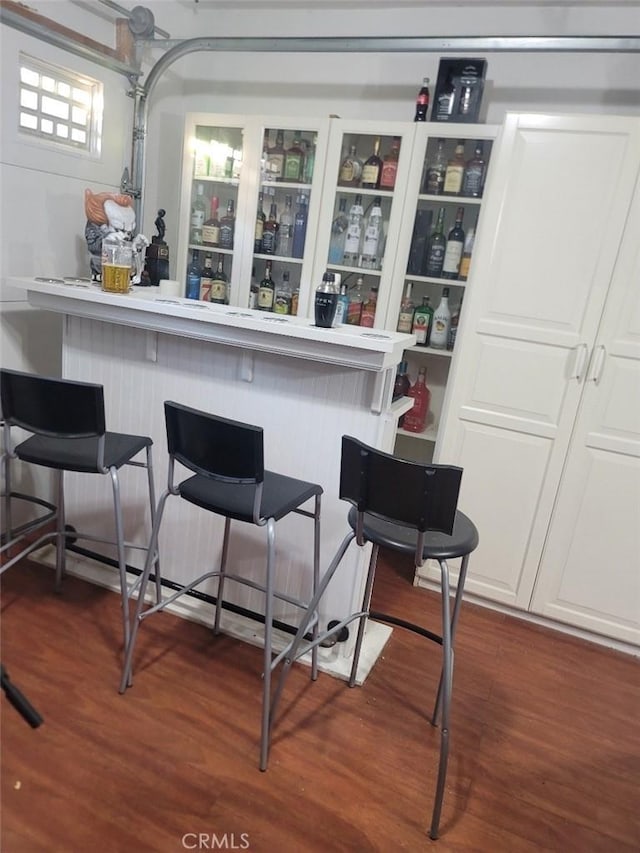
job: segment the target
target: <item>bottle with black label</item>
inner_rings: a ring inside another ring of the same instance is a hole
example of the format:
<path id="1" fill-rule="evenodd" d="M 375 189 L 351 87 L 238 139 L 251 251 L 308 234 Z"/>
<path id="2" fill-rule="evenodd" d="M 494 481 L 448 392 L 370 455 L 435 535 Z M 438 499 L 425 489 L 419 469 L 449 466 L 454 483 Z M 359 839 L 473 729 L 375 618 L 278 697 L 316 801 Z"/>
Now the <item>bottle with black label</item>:
<path id="1" fill-rule="evenodd" d="M 273 201 L 270 205 L 269 217 L 264 224 L 262 238 L 262 253 L 267 254 L 275 254 L 276 250 L 278 228 L 277 217 L 277 204 Z"/>
<path id="2" fill-rule="evenodd" d="M 221 218 L 220 223 L 219 244 L 220 248 L 233 249 L 235 228 L 235 204 L 233 199 L 228 199 L 226 214 Z"/>
<path id="3" fill-rule="evenodd" d="M 486 169 L 486 165 L 483 152 L 483 145 L 482 141 L 477 141 L 475 145 L 474 155 L 466 164 L 464 171 L 461 192 L 462 195 L 470 197 L 478 198 L 482 196 Z"/>
<path id="4" fill-rule="evenodd" d="M 226 304 L 228 300 L 227 296 L 228 278 L 224 271 L 224 256 L 219 254 L 218 259 L 217 267 L 212 277 L 210 296 L 210 302 L 221 304 Z"/>
<path id="5" fill-rule="evenodd" d="M 442 272 L 446 248 L 446 239 L 444 235 L 444 220 L 445 210 L 442 206 L 438 212 L 435 228 L 431 235 L 428 248 L 425 269 L 426 276 L 433 277 L 440 277 Z"/>
<path id="6" fill-rule="evenodd" d="M 464 207 L 458 207 L 454 226 L 449 232 L 446 247 L 442 271 L 443 278 L 457 279 L 463 251 L 465 239 L 465 235 L 462 225 L 464 213 Z"/>
<path id="7" fill-rule="evenodd" d="M 428 161 L 425 176 L 423 187 L 423 192 L 427 194 L 439 195 L 443 193 L 444 183 L 447 166 L 447 158 L 445 150 L 445 139 L 438 139 L 436 152 L 433 157 Z"/>
<path id="8" fill-rule="evenodd" d="M 275 286 L 271 274 L 271 261 L 266 261 L 264 276 L 260 283 L 258 293 L 258 299 L 257 310 L 272 312 L 273 310 L 275 293 Z"/>

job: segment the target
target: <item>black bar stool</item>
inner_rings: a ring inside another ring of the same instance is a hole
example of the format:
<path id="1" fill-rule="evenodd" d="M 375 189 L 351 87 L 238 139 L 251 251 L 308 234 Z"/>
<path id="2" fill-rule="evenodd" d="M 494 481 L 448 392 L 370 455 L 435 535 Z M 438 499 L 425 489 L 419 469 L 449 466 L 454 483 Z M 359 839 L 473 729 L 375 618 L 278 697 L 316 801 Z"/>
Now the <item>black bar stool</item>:
<path id="1" fill-rule="evenodd" d="M 274 599 L 281 599 L 305 611 L 308 603 L 274 589 L 276 522 L 293 512 L 314 520 L 313 577 L 312 596 L 319 582 L 320 514 L 322 486 L 264 470 L 263 430 L 258 427 L 223 418 L 172 402 L 166 401 L 165 412 L 169 457 L 168 486 L 159 501 L 125 660 L 120 689 L 121 694 L 132 681 L 132 659 L 139 626 L 145 618 L 162 610 L 177 599 L 211 577 L 219 577 L 213 631 L 219 632 L 225 580 L 231 580 L 265 593 L 265 625 L 262 724 L 260 755 L 260 769 L 266 769 L 270 742 L 271 716 L 270 711 L 271 673 L 285 655 L 286 649 L 274 657 L 272 639 Z M 163 601 L 144 609 L 144 600 L 166 502 L 171 495 L 178 496 L 203 509 L 225 517 L 225 523 L 220 567 L 202 574 L 179 589 Z M 267 562 L 265 583 L 261 584 L 226 570 L 230 529 L 232 519 L 267 528 Z M 195 474 L 179 483 L 174 480 L 176 462 Z M 317 614 L 306 616 L 306 629 L 317 635 Z M 313 647 L 311 677 L 317 679 L 317 646 Z M 300 508 L 313 497 L 314 512 Z"/>
<path id="2" fill-rule="evenodd" d="M 4 487 L 2 499 L 6 531 L 3 536 L 2 553 L 13 553 L 0 568 L 3 572 L 36 549 L 51 541 L 56 544 L 56 589 L 60 590 L 65 570 L 66 540 L 71 535 L 76 539 L 115 544 L 117 551 L 125 649 L 129 639 L 129 600 L 139 584 L 139 578 L 128 589 L 125 547 L 145 550 L 148 546 L 125 541 L 118 471 L 124 464 L 146 469 L 152 523 L 155 515 L 155 498 L 150 437 L 111 432 L 106 431 L 103 386 L 95 384 L 46 377 L 5 369 L 0 369 L 0 395 L 2 410 L 4 446 L 2 464 Z M 65 525 L 64 471 L 109 475 L 112 483 L 115 523 L 115 542 L 75 530 L 70 535 Z M 12 490 L 11 463 L 13 459 L 55 470 L 57 503 L 52 503 Z M 12 527 L 12 504 L 14 500 L 28 501 L 47 510 L 32 522 Z M 16 444 L 12 431 L 16 427 L 32 435 Z M 33 535 L 55 521 L 55 530 Z M 143 450 L 146 454 L 145 461 L 133 461 Z M 160 576 L 158 570 L 156 591 L 160 595 Z"/>
<path id="3" fill-rule="evenodd" d="M 347 516 L 350 528 L 322 579 L 294 640 L 289 648 L 274 695 L 272 710 L 273 717 L 288 673 L 292 664 L 315 645 L 322 643 L 357 619 L 359 623 L 349 682 L 354 687 L 367 618 L 371 617 L 408 629 L 442 646 L 442 669 L 431 723 L 435 726 L 440 719 L 441 739 L 439 765 L 429 837 L 437 840 L 447 771 L 454 655 L 453 648 L 469 557 L 478 545 L 478 532 L 471 520 L 457 509 L 462 469 L 454 466 L 417 464 L 376 450 L 351 437 L 343 436 L 339 496 L 353 504 Z M 369 611 L 377 560 L 380 547 L 413 554 L 416 567 L 428 559 L 438 562 L 441 578 L 441 635 L 393 616 Z M 306 626 L 354 538 L 359 546 L 371 543 L 372 549 L 361 609 L 309 640 Z M 462 558 L 454 601 L 451 609 L 448 559 Z"/>

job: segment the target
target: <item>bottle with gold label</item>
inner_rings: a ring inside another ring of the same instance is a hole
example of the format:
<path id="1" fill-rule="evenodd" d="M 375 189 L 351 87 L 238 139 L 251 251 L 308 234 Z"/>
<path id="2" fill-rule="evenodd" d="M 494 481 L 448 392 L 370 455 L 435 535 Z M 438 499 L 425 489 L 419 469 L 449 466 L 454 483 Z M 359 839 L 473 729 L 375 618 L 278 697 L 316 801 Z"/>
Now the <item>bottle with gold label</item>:
<path id="1" fill-rule="evenodd" d="M 461 191 L 464 173 L 466 164 L 464 154 L 464 140 L 458 140 L 453 157 L 448 162 L 445 174 L 443 190 L 444 194 L 453 195 L 459 195 Z"/>
<path id="2" fill-rule="evenodd" d="M 228 278 L 224 271 L 224 256 L 219 254 L 218 259 L 217 268 L 212 277 L 210 295 L 210 301 L 214 303 L 223 304 L 227 304 L 228 300 Z"/>

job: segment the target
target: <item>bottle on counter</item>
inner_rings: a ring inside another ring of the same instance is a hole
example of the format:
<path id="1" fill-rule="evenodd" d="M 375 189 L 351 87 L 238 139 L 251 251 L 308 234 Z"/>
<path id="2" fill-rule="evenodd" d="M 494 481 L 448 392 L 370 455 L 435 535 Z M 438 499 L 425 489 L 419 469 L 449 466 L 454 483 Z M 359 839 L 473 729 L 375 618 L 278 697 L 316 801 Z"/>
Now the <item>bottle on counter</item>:
<path id="1" fill-rule="evenodd" d="M 348 314 L 350 302 L 347 292 L 347 288 L 346 284 L 340 284 L 340 290 L 339 294 L 335 320 L 335 326 L 347 323 Z"/>
<path id="2" fill-rule="evenodd" d="M 224 271 L 224 257 L 221 253 L 218 257 L 217 267 L 212 277 L 210 296 L 210 301 L 219 304 L 228 304 L 228 278 Z"/>
<path id="3" fill-rule="evenodd" d="M 331 235 L 328 256 L 328 263 L 333 264 L 342 264 L 344 255 L 344 247 L 349 219 L 346 212 L 347 199 L 344 196 L 339 199 L 339 208 L 337 216 L 333 220 L 331 228 Z"/>
<path id="4" fill-rule="evenodd" d="M 322 283 L 317 288 L 315 296 L 315 325 L 324 328 L 331 328 L 334 323 L 336 315 L 338 300 L 338 290 L 336 286 L 334 273 L 327 271 L 323 275 Z"/>
<path id="5" fill-rule="evenodd" d="M 349 216 L 349 222 L 347 227 L 344 247 L 343 264 L 350 266 L 355 266 L 359 263 L 363 215 L 362 196 L 358 194 L 355 199 L 350 209 Z"/>
<path id="6" fill-rule="evenodd" d="M 440 303 L 434 312 L 430 342 L 430 346 L 434 349 L 445 349 L 447 345 L 451 320 L 451 314 L 449 304 L 449 298 L 450 292 L 448 287 L 443 289 L 442 295 Z"/>
<path id="7" fill-rule="evenodd" d="M 367 269 L 379 269 L 381 265 L 380 250 L 380 243 L 382 235 L 383 226 L 381 204 L 381 197 L 375 196 L 370 212 L 367 217 L 362 236 L 362 249 L 359 262 L 361 267 Z"/>
<path id="8" fill-rule="evenodd" d="M 362 310 L 364 299 L 363 289 L 364 285 L 364 280 L 362 276 L 358 276 L 354 291 L 350 296 L 347 317 L 347 323 L 350 325 L 360 325 Z"/>
<path id="9" fill-rule="evenodd" d="M 264 276 L 260 283 L 258 293 L 258 302 L 257 306 L 258 310 L 272 312 L 274 307 L 275 287 L 271 273 L 271 262 L 270 260 L 265 263 L 265 271 Z"/>
<path id="10" fill-rule="evenodd" d="M 411 331 L 415 335 L 417 345 L 425 347 L 429 345 L 434 313 L 430 303 L 430 297 L 424 296 L 421 305 L 415 309 Z"/>
<path id="11" fill-rule="evenodd" d="M 219 198 L 214 195 L 211 200 L 211 213 L 209 218 L 204 223 L 202 227 L 202 241 L 205 246 L 217 247 L 219 245 L 220 231 L 220 224 L 218 214 L 219 202 Z"/>
<path id="12" fill-rule="evenodd" d="M 401 303 L 397 326 L 397 331 L 401 333 L 411 334 L 412 331 L 415 305 L 412 299 L 412 289 L 413 283 L 409 280 L 406 285 L 405 293 Z"/>
<path id="13" fill-rule="evenodd" d="M 235 204 L 233 199 L 228 199 L 226 214 L 220 219 L 220 231 L 219 248 L 232 249 L 234 244 L 235 222 Z"/>
<path id="14" fill-rule="evenodd" d="M 442 277 L 450 279 L 457 279 L 463 252 L 465 238 L 465 234 L 462 225 L 464 214 L 464 207 L 459 207 L 456 214 L 455 223 L 448 235 L 442 270 Z"/>
<path id="15" fill-rule="evenodd" d="M 412 409 L 407 412 L 404 417 L 403 429 L 410 432 L 418 433 L 425 432 L 431 396 L 431 392 L 426 385 L 426 367 L 420 367 L 417 380 L 411 387 L 408 392 L 407 396 L 412 397 L 414 401 Z"/>
<path id="16" fill-rule="evenodd" d="M 425 267 L 426 275 L 430 277 L 440 277 L 442 272 L 446 248 L 446 239 L 444 235 L 444 222 L 445 210 L 442 206 L 438 212 L 435 226 L 429 240 L 426 256 L 426 262 Z"/>
<path id="17" fill-rule="evenodd" d="M 190 230 L 190 243 L 196 245 L 202 245 L 203 239 L 202 231 L 206 216 L 207 209 L 204 199 L 204 184 L 198 183 L 196 187 L 196 196 L 193 202 L 192 206 Z"/>
<path id="18" fill-rule="evenodd" d="M 200 298 L 200 279 L 201 271 L 198 256 L 198 251 L 194 250 L 192 254 L 192 258 L 187 271 L 186 288 L 186 298 L 197 300 Z"/>
<path id="19" fill-rule="evenodd" d="M 424 76 L 422 86 L 417 96 L 415 109 L 414 122 L 426 122 L 430 98 L 429 87 L 430 79 Z"/>
<path id="20" fill-rule="evenodd" d="M 208 253 L 205 257 L 203 266 L 200 275 L 200 280 L 199 299 L 202 301 L 210 301 L 213 277 L 212 260 L 212 256 Z"/>

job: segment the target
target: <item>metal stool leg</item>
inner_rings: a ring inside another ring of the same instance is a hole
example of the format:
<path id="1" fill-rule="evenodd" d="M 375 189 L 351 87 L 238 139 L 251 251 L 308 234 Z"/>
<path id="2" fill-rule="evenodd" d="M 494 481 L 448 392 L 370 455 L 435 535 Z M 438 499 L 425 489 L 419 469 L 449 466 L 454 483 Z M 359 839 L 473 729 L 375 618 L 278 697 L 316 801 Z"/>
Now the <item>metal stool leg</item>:
<path id="1" fill-rule="evenodd" d="M 429 835 L 433 840 L 437 839 L 445 787 L 448 760 L 451 692 L 452 688 L 452 629 L 450 613 L 450 596 L 448 567 L 446 561 L 439 561 L 441 572 L 442 635 L 442 653 L 443 657 L 441 701 L 442 707 L 440 756 L 431 825 Z"/>
<path id="2" fill-rule="evenodd" d="M 315 499 L 314 522 L 314 546 L 313 569 L 313 578 L 312 599 L 314 598 L 320 582 L 320 524 L 321 498 L 318 494 Z M 313 644 L 312 649 L 311 679 L 315 681 L 318 676 L 318 647 L 317 643 L 318 631 L 318 620 L 316 619 L 313 626 L 312 633 L 312 640 Z"/>
<path id="3" fill-rule="evenodd" d="M 55 477 L 57 489 L 57 505 L 56 528 L 56 567 L 55 588 L 56 592 L 60 592 L 62 587 L 62 582 L 66 569 L 66 542 L 65 519 L 64 482 L 64 472 L 57 469 Z"/>
<path id="4" fill-rule="evenodd" d="M 270 743 L 270 730 L 271 716 L 270 712 L 271 698 L 271 676 L 273 613 L 273 601 L 275 558 L 275 519 L 269 518 L 267 524 L 268 553 L 267 560 L 265 603 L 264 661 L 262 722 L 260 760 L 260 770 L 265 771 L 267 768 Z"/>
<path id="5" fill-rule="evenodd" d="M 356 680 L 357 672 L 363 639 L 369 612 L 376 567 L 379 549 L 378 545 L 374 544 L 372 550 L 364 593 L 362 609 L 363 613 L 359 620 L 357 637 L 354 652 L 352 666 L 349 681 L 349 687 L 354 687 Z"/>
<path id="6" fill-rule="evenodd" d="M 214 634 L 218 634 L 220 629 L 220 622 L 224 592 L 224 585 L 226 574 L 231 518 L 225 518 L 224 534 L 218 584 L 216 596 L 216 602 L 214 624 Z"/>
<path id="7" fill-rule="evenodd" d="M 114 466 L 108 470 L 111 477 L 113 494 L 117 552 L 120 583 L 121 603 L 125 654 L 129 643 L 130 628 L 129 613 L 129 599 L 126 568 L 126 562 L 124 528 L 120 495 L 118 472 Z"/>
<path id="8" fill-rule="evenodd" d="M 146 464 L 148 485 L 151 526 L 152 530 L 155 522 L 156 504 L 155 494 L 154 475 L 151 446 L 147 446 L 146 451 Z M 159 554 L 157 551 L 154 555 L 154 568 L 156 591 L 156 603 L 160 602 L 162 598 L 162 584 Z"/>

